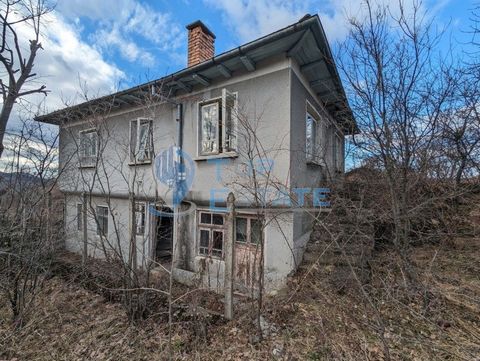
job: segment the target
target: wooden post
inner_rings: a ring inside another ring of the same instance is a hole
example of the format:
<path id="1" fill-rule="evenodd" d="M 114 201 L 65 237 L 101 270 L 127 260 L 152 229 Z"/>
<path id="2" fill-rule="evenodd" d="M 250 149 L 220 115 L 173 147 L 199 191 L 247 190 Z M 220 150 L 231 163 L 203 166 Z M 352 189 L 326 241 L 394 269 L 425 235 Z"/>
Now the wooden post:
<path id="1" fill-rule="evenodd" d="M 86 192 L 82 192 L 82 214 L 83 238 L 83 244 L 82 261 L 82 265 L 85 269 L 87 260 L 88 252 L 88 243 L 87 222 L 87 196 Z"/>
<path id="2" fill-rule="evenodd" d="M 226 218 L 227 232 L 224 240 L 225 252 L 225 264 L 224 281 L 225 303 L 224 317 L 228 319 L 233 319 L 233 290 L 234 268 L 234 251 L 235 229 L 235 198 L 232 192 L 230 192 L 227 199 L 227 204 L 228 212 Z"/>

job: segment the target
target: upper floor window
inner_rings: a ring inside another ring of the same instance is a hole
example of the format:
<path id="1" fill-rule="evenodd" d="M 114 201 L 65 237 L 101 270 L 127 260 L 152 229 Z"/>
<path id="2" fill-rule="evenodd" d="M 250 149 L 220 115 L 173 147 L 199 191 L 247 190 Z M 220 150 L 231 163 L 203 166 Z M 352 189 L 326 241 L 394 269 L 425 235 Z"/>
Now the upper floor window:
<path id="1" fill-rule="evenodd" d="M 97 157 L 98 149 L 98 135 L 95 129 L 89 129 L 80 132 L 80 154 L 81 158 L 80 161 L 82 166 L 90 166 L 94 165 Z"/>
<path id="2" fill-rule="evenodd" d="M 237 147 L 237 94 L 228 92 L 226 89 L 223 89 L 221 98 L 214 99 L 200 104 L 199 115 L 199 155 L 211 155 L 236 151 Z"/>
<path id="3" fill-rule="evenodd" d="M 311 114 L 307 113 L 306 118 L 306 157 L 307 161 L 315 161 L 317 152 L 317 122 Z"/>
<path id="4" fill-rule="evenodd" d="M 153 148 L 152 125 L 152 121 L 149 119 L 138 119 L 130 121 L 130 161 L 133 163 L 141 163 L 151 161 L 152 157 Z"/>

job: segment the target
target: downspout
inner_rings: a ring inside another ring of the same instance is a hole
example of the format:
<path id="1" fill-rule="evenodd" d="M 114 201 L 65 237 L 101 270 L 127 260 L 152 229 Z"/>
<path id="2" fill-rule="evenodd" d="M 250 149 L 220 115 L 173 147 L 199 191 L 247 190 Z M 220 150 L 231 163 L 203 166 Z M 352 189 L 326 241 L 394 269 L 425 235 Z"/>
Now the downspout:
<path id="1" fill-rule="evenodd" d="M 183 182 L 182 178 L 179 178 L 180 174 L 178 173 L 183 172 L 183 127 L 183 103 L 176 103 L 176 147 L 175 151 L 177 152 L 178 159 L 178 163 L 176 173 L 176 188 L 174 192 L 174 202 L 173 207 L 174 205 L 173 214 L 174 220 L 173 225 L 174 223 L 172 246 L 172 266 L 171 270 L 172 274 L 177 262 L 176 257 L 177 254 L 176 249 L 178 245 L 179 225 L 179 219 L 180 205 L 177 199 L 177 195 L 179 191 L 178 188 L 183 186 L 182 182 Z"/>

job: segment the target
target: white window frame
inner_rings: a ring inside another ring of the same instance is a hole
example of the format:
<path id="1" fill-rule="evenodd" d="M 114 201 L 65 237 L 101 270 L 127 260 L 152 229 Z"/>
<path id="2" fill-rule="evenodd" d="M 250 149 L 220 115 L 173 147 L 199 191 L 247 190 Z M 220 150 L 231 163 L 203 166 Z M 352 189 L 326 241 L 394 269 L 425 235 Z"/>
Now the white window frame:
<path id="1" fill-rule="evenodd" d="M 206 210 L 201 210 L 197 212 L 198 221 L 197 222 L 198 229 L 197 238 L 197 255 L 204 257 L 208 257 L 220 259 L 224 259 L 225 245 L 225 235 L 226 227 L 225 220 L 225 213 L 213 212 Z M 214 232 L 222 232 L 222 249 L 214 249 L 213 246 L 214 239 L 213 238 Z M 200 243 L 201 241 L 201 231 L 209 231 L 209 243 L 208 248 L 202 247 Z M 211 214 L 211 223 L 201 223 L 201 214 Z M 223 224 L 221 225 L 213 224 L 213 215 L 221 215 L 223 220 Z M 221 255 L 215 254 L 213 253 L 217 251 L 221 251 Z"/>
<path id="2" fill-rule="evenodd" d="M 79 132 L 80 158 L 80 167 L 91 167 L 95 166 L 96 161 L 98 154 L 99 146 L 98 137 L 98 133 L 95 128 L 85 129 Z M 87 137 L 87 134 L 93 134 L 93 138 L 95 139 L 95 154 L 86 154 L 87 149 L 84 142 L 84 137 Z"/>
<path id="3" fill-rule="evenodd" d="M 133 230 L 136 236 L 142 236 L 145 234 L 146 224 L 146 203 L 144 202 L 135 202 L 135 207 L 134 211 L 135 215 L 135 223 L 133 223 Z M 138 218 L 140 213 L 140 218 L 141 222 L 140 227 L 138 222 L 139 218 Z"/>
<path id="4" fill-rule="evenodd" d="M 99 236 L 108 237 L 109 225 L 109 217 L 110 213 L 109 211 L 109 207 L 105 205 L 97 205 L 95 210 L 96 224 L 96 232 L 97 236 Z M 99 208 L 106 209 L 106 231 L 105 233 L 105 229 L 100 230 L 102 229 L 101 228 L 100 224 L 104 224 L 102 225 L 105 226 L 105 223 L 102 223 L 105 221 L 103 213 L 100 217 Z"/>
<path id="5" fill-rule="evenodd" d="M 204 157 L 221 155 L 236 154 L 238 145 L 238 92 L 230 92 L 224 88 L 222 91 L 222 96 L 199 102 L 198 107 L 198 116 L 197 137 L 198 141 L 197 152 L 197 156 Z M 217 108 L 216 131 L 216 135 L 215 139 L 216 145 L 212 151 L 203 151 L 203 107 L 211 106 L 215 104 Z M 229 108 L 227 104 L 229 101 L 229 97 L 234 97 L 233 106 Z M 229 114 L 231 124 L 229 133 L 226 126 Z"/>
<path id="6" fill-rule="evenodd" d="M 261 244 L 252 242 L 252 221 L 255 221 L 262 222 L 262 219 L 254 215 L 248 214 L 236 214 L 235 217 L 235 221 L 236 223 L 238 218 L 242 218 L 247 220 L 247 225 L 246 234 L 247 238 L 246 242 L 240 241 L 237 238 L 237 232 L 235 232 L 235 242 L 242 245 L 249 245 L 255 247 Z M 260 242 L 264 241 L 264 229 L 262 229 L 261 232 L 261 238 Z M 237 228 L 237 225 L 234 227 Z"/>
<path id="7" fill-rule="evenodd" d="M 322 116 L 318 110 L 314 107 L 312 103 L 307 100 L 306 102 L 305 117 L 305 135 L 306 133 L 308 117 L 309 115 L 316 123 L 314 146 L 314 153 L 311 157 L 307 151 L 307 140 L 305 137 L 305 144 L 306 160 L 307 164 L 312 164 L 322 166 L 326 166 L 327 147 L 328 139 L 328 124 L 330 123 L 326 116 Z"/>
<path id="8" fill-rule="evenodd" d="M 153 120 L 149 118 L 137 118 L 130 121 L 129 126 L 129 154 L 130 164 L 140 164 L 151 163 L 153 154 Z M 148 125 L 147 134 L 147 143 L 146 152 L 147 154 L 145 158 L 141 157 L 141 155 L 139 147 L 141 143 L 140 140 L 140 130 L 143 125 Z M 132 131 L 135 127 L 135 144 L 132 144 Z"/>
<path id="9" fill-rule="evenodd" d="M 305 149 L 307 162 L 315 162 L 317 155 L 317 129 L 318 125 L 317 121 L 314 116 L 312 116 L 307 110 L 306 117 L 306 130 L 305 135 L 306 133 Z M 310 131 L 310 143 L 309 140 L 309 127 L 311 123 L 312 128 Z"/>

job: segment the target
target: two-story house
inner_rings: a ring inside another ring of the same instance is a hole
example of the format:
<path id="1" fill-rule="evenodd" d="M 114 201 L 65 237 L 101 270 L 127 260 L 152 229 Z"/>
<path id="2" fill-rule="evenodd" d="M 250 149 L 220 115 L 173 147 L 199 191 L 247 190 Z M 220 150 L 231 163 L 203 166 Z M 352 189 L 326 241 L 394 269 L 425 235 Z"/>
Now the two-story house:
<path id="1" fill-rule="evenodd" d="M 284 286 L 287 276 L 298 266 L 310 234 L 319 195 L 344 172 L 344 137 L 355 131 L 355 124 L 319 17 L 306 15 L 299 22 L 219 55 L 214 54 L 215 35 L 200 21 L 188 25 L 188 67 L 163 78 L 38 117 L 38 121 L 58 125 L 60 133 L 60 187 L 66 198 L 65 221 L 66 249 L 99 258 L 115 252 L 125 258 L 134 255 L 136 268 L 170 262 L 176 278 L 183 282 L 201 282 L 212 288 L 222 289 L 224 268 L 225 208 L 227 195 L 232 192 L 236 198 L 235 239 L 235 281 L 238 288 L 254 286 L 259 264 L 263 266 L 264 287 L 270 291 Z M 172 186 L 180 177 L 182 183 L 181 190 Z"/>

